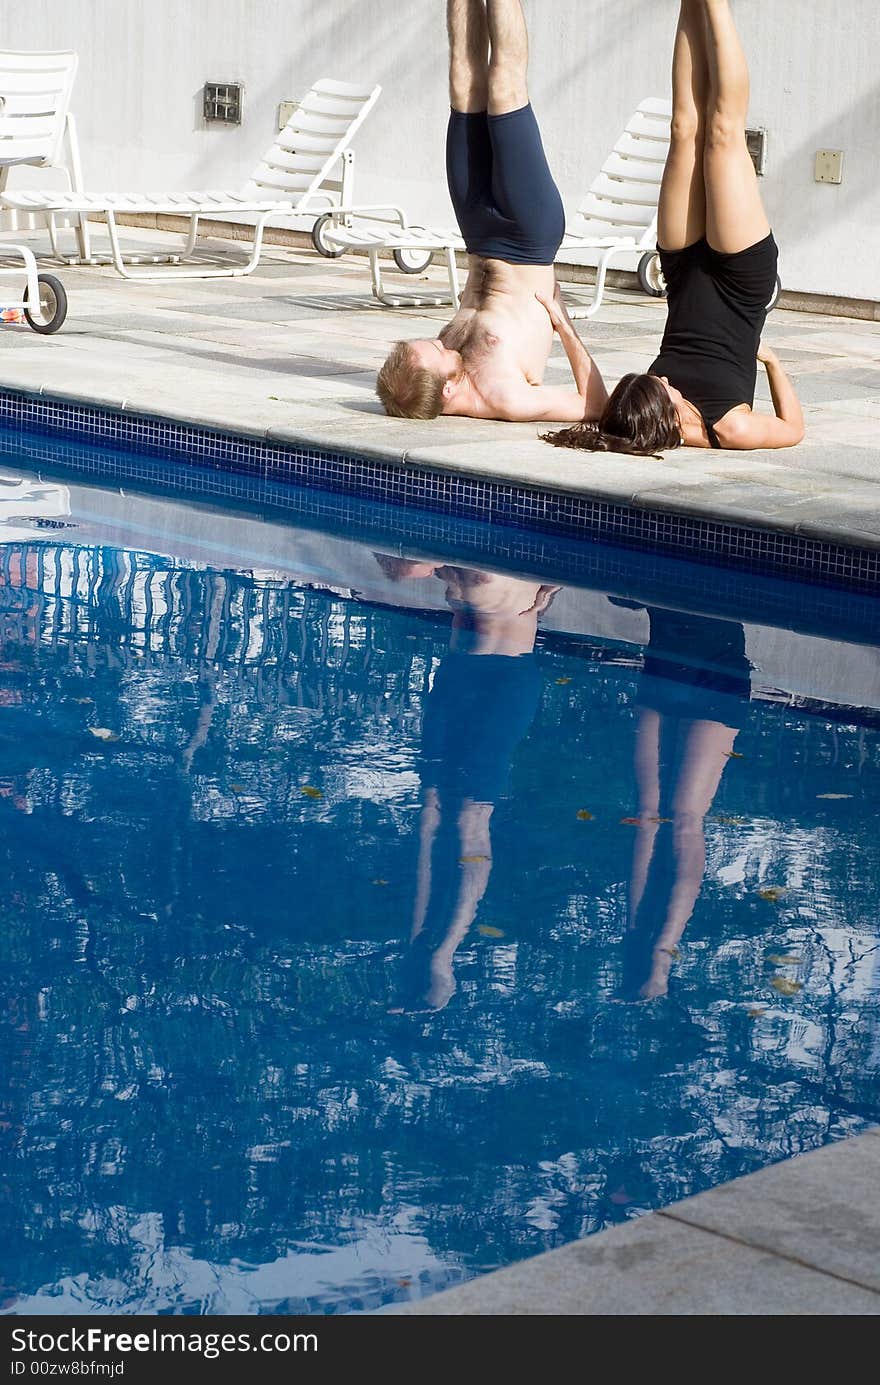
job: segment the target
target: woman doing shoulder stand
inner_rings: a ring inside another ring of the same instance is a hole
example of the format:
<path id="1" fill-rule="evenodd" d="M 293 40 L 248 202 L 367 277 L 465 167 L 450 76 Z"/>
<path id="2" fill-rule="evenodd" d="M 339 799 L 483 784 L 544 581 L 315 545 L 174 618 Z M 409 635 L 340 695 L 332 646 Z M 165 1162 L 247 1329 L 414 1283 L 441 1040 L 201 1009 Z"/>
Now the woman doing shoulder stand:
<path id="1" fill-rule="evenodd" d="M 682 0 L 673 59 L 673 111 L 670 147 L 658 207 L 658 249 L 668 288 L 668 316 L 660 353 L 646 374 L 628 374 L 617 384 L 597 425 L 586 423 L 546 436 L 555 445 L 648 455 L 681 445 L 735 449 L 785 448 L 801 442 L 804 432 L 802 410 L 791 382 L 773 351 L 760 344 L 768 306 L 776 285 L 778 250 L 766 216 L 745 138 L 749 93 L 748 67 L 727 0 Z M 766 365 L 775 415 L 753 411 L 758 359 Z"/>

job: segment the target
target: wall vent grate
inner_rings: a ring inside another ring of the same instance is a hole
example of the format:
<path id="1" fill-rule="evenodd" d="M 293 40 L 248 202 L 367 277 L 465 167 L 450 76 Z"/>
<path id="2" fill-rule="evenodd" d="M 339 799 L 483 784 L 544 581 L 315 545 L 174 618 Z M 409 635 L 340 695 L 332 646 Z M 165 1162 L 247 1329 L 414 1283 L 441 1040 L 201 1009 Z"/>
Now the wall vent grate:
<path id="1" fill-rule="evenodd" d="M 239 82 L 206 82 L 203 91 L 203 110 L 204 118 L 207 122 L 237 125 L 241 123 L 242 113 L 243 83 Z"/>

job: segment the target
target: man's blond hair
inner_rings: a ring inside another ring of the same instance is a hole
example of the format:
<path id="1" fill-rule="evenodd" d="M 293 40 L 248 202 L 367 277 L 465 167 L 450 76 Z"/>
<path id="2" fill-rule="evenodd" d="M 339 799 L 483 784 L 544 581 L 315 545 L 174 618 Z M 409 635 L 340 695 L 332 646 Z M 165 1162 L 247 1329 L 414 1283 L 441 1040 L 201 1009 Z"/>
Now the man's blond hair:
<path id="1" fill-rule="evenodd" d="M 396 417 L 425 420 L 435 419 L 441 414 L 443 405 L 443 390 L 447 379 L 415 363 L 409 342 L 397 342 L 379 372 L 376 389 L 387 414 Z"/>

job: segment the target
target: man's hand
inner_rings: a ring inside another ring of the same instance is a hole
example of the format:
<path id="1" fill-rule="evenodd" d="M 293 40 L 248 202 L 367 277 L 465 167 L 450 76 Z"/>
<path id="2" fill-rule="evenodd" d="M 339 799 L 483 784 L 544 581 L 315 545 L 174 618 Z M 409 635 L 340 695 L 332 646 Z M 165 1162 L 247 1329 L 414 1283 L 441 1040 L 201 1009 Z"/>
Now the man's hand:
<path id="1" fill-rule="evenodd" d="M 560 301 L 556 297 L 549 299 L 542 294 L 536 292 L 535 297 L 544 307 L 547 312 L 555 331 L 560 333 L 571 326 L 565 310 Z"/>

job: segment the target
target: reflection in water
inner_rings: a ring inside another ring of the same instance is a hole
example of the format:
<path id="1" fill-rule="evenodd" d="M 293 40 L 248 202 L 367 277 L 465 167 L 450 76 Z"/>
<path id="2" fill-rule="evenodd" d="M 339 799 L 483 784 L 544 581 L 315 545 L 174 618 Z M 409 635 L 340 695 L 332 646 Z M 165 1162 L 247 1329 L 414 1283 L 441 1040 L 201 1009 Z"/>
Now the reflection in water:
<path id="1" fill-rule="evenodd" d="M 490 820 L 497 800 L 504 790 L 513 754 L 535 718 L 543 686 L 534 655 L 539 620 L 559 587 L 451 565 L 432 565 L 377 555 L 388 576 L 416 578 L 435 576 L 445 584 L 445 599 L 453 615 L 449 653 L 440 661 L 424 703 L 420 771 L 423 799 L 419 833 L 417 887 L 410 944 L 405 960 L 403 994 L 393 1013 L 443 1010 L 456 989 L 452 958 L 471 927 L 487 887 L 492 867 Z"/>
<path id="2" fill-rule="evenodd" d="M 876 776 L 880 761 L 876 719 L 748 700 L 737 626 L 673 629 L 676 617 L 652 608 L 649 660 L 612 641 L 551 639 L 538 622 L 552 589 L 430 563 L 418 591 L 443 586 L 454 619 L 384 608 L 264 575 L 211 571 L 110 547 L 80 547 L 54 541 L 0 549 L 0 858 L 6 902 L 0 934 L 0 1136 L 7 1174 L 0 1192 L 0 1300 L 8 1311 L 334 1312 L 373 1309 L 537 1252 L 860 1128 L 878 1115 Z M 670 985 L 669 1003 L 622 1005 L 619 997 Z M 631 826 L 633 758 L 640 768 L 638 827 Z"/>
<path id="3" fill-rule="evenodd" d="M 638 808 L 630 887 L 624 991 L 630 998 L 651 999 L 667 995 L 671 965 L 701 889 L 706 861 L 705 823 L 746 714 L 751 687 L 743 626 L 651 607 L 649 638 L 637 696 L 638 722 L 635 736 L 634 761 L 638 792 Z"/>

